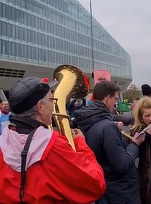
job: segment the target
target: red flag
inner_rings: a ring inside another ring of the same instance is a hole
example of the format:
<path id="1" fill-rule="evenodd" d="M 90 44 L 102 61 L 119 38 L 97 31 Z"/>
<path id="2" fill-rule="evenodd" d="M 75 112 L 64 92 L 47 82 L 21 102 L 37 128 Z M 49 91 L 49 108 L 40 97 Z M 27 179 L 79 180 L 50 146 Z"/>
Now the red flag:
<path id="1" fill-rule="evenodd" d="M 105 80 L 103 79 L 108 80 L 110 81 L 111 80 L 111 76 L 109 71 L 107 70 L 94 70 L 94 85 L 100 81 L 101 80 Z"/>

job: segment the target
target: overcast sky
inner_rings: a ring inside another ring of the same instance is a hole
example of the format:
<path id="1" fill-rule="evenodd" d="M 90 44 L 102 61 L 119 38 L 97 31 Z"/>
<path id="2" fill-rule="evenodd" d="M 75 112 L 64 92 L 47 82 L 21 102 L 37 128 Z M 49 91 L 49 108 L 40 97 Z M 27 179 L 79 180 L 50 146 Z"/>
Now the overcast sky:
<path id="1" fill-rule="evenodd" d="M 128 52 L 131 58 L 132 62 L 133 83 L 137 85 L 137 86 L 141 86 L 143 83 L 147 83 L 151 86 L 151 0 L 92 0 L 93 15 L 98 22 L 111 34 L 114 39 L 118 41 L 121 46 Z M 78 0 L 88 11 L 89 9 L 89 4 L 90 0 Z"/>

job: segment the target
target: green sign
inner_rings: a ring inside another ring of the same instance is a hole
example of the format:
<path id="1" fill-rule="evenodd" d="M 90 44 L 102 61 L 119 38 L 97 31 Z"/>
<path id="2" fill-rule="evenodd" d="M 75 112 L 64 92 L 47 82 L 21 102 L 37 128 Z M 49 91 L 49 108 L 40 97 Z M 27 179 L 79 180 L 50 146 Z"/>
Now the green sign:
<path id="1" fill-rule="evenodd" d="M 118 104 L 118 108 L 119 112 L 127 112 L 131 111 L 130 107 L 130 103 L 120 102 Z"/>

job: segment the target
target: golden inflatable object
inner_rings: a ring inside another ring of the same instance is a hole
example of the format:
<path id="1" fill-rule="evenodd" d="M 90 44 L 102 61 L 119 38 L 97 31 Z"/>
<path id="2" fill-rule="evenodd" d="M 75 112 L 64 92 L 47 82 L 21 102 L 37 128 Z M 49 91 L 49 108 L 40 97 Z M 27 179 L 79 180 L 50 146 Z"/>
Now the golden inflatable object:
<path id="1" fill-rule="evenodd" d="M 54 72 L 53 79 L 58 81 L 58 84 L 53 94 L 55 100 L 54 101 L 54 109 L 53 118 L 56 126 L 58 130 L 62 135 L 66 136 L 70 144 L 75 151 L 75 148 L 69 123 L 69 117 L 67 114 L 66 109 L 66 105 L 67 101 L 69 101 L 71 97 L 79 99 L 85 97 L 86 97 L 89 92 L 89 87 L 90 87 L 88 78 L 87 77 L 81 70 L 74 66 L 70 65 L 62 65 L 58 67 L 57 67 L 55 71 Z"/>

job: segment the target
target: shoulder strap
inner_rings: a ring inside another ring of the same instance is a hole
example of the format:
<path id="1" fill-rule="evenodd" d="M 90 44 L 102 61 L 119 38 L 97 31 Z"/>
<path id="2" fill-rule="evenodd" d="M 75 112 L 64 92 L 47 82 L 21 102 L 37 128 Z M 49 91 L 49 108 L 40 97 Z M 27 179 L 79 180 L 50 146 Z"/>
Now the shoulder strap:
<path id="1" fill-rule="evenodd" d="M 20 193 L 19 191 L 20 204 L 22 204 L 22 199 L 24 195 L 24 191 L 25 175 L 26 172 L 25 171 L 26 164 L 26 160 L 30 145 L 34 134 L 37 129 L 38 128 L 34 129 L 34 130 L 29 133 L 31 134 L 29 134 L 24 147 L 23 151 L 21 153 L 21 171 L 20 186 Z"/>

